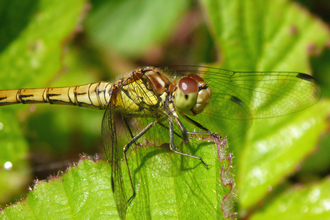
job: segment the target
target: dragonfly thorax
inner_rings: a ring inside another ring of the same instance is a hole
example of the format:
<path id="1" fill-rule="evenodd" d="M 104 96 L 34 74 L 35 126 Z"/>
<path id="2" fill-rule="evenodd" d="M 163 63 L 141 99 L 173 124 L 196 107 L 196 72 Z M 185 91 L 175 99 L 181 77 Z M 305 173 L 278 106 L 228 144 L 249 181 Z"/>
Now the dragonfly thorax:
<path id="1" fill-rule="evenodd" d="M 210 87 L 208 87 L 206 82 L 200 77 L 194 74 L 190 74 L 180 79 L 178 83 L 177 88 L 174 95 L 174 103 L 177 109 L 181 112 L 188 115 L 195 115 L 201 113 L 207 105 L 211 97 L 212 92 Z"/>
<path id="2" fill-rule="evenodd" d="M 165 75 L 154 69 L 148 70 L 150 71 L 145 72 L 145 74 L 148 78 L 149 79 L 152 86 L 150 85 L 153 89 L 158 95 L 162 95 L 167 89 L 170 83 L 170 81 Z"/>

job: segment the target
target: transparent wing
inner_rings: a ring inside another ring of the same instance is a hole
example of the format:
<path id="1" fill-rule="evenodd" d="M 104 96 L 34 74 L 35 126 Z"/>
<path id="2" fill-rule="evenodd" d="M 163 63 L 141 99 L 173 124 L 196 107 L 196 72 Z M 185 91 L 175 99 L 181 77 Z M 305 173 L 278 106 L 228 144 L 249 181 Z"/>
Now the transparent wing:
<path id="1" fill-rule="evenodd" d="M 102 121 L 102 133 L 105 151 L 106 155 L 111 166 L 111 185 L 115 201 L 120 218 L 124 219 L 126 215 L 127 200 L 125 192 L 125 188 L 122 175 L 121 164 L 123 156 L 123 152 L 122 150 L 123 146 L 118 145 L 116 124 L 117 125 L 115 110 L 116 98 L 116 94 L 117 90 L 113 90 L 107 107 Z"/>
<path id="2" fill-rule="evenodd" d="M 258 72 L 246 72 L 226 70 L 216 68 L 196 66 L 177 66 L 168 72 L 174 72 L 182 75 L 186 75 L 192 73 L 199 75 L 208 83 L 212 90 L 212 95 L 210 103 L 212 107 L 213 111 L 208 107 L 208 115 L 229 119 L 240 120 L 244 120 L 260 118 L 268 118 L 281 116 L 293 113 L 309 107 L 316 103 L 320 99 L 321 93 L 321 89 L 312 76 L 306 74 L 294 72 L 275 72 L 270 71 Z"/>
<path id="3" fill-rule="evenodd" d="M 293 72 L 277 72 L 273 71 L 261 72 L 252 72 L 232 71 L 209 67 L 195 66 L 176 66 L 169 68 L 161 68 L 171 75 L 186 75 L 192 73 L 199 75 L 206 81 L 211 88 L 212 92 L 212 96 L 208 105 L 202 114 L 195 117 L 201 119 L 200 121 L 206 121 L 206 128 L 208 124 L 216 123 L 227 124 L 227 129 L 235 130 L 247 127 L 252 123 L 247 120 L 263 118 L 269 118 L 281 116 L 293 113 L 307 108 L 313 105 L 320 99 L 321 93 L 321 89 L 312 76 L 306 74 Z"/>

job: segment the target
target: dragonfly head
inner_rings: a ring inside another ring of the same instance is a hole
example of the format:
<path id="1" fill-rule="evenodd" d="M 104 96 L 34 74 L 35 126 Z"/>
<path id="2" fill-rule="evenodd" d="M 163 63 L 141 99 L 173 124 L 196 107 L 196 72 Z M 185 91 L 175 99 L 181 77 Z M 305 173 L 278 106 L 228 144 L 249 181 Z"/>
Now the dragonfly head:
<path id="1" fill-rule="evenodd" d="M 180 79 L 177 86 L 177 89 L 174 95 L 174 103 L 177 109 L 181 112 L 188 115 L 195 115 L 201 113 L 207 105 L 211 97 L 212 92 L 210 87 L 208 87 L 206 82 L 202 78 L 194 74 L 190 74 Z"/>

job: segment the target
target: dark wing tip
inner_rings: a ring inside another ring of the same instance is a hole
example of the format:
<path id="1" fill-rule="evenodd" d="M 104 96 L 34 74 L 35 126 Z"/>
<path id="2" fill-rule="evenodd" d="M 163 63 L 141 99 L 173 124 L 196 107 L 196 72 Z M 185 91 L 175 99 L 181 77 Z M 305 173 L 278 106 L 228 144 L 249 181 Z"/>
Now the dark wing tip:
<path id="1" fill-rule="evenodd" d="M 115 190 L 115 185 L 114 180 L 112 175 L 111 177 L 111 187 L 113 194 Z"/>
<path id="2" fill-rule="evenodd" d="M 244 105 L 243 104 L 242 100 L 241 100 L 238 98 L 234 96 L 231 96 L 230 100 L 240 105 Z"/>
<path id="3" fill-rule="evenodd" d="M 298 73 L 296 77 L 298 78 L 312 82 L 315 82 L 315 79 L 310 75 L 302 73 Z"/>

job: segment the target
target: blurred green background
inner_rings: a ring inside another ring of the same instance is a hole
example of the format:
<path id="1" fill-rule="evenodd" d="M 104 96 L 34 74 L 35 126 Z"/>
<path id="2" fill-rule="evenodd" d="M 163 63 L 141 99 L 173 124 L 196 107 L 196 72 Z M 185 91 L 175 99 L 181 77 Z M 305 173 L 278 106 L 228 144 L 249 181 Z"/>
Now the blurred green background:
<path id="1" fill-rule="evenodd" d="M 318 198 L 305 213 L 304 217 L 317 216 L 321 219 L 330 212 L 329 192 L 330 152 L 330 137 L 328 133 L 330 66 L 330 35 L 328 25 L 330 21 L 330 2 L 325 0 L 308 0 L 292 1 L 276 0 L 269 2 L 248 0 L 240 1 L 219 0 L 183 1 L 140 0 L 136 1 L 96 0 L 92 1 L 74 0 L 67 2 L 56 0 L 1 0 L 0 8 L 0 89 L 8 89 L 71 86 L 100 81 L 113 81 L 137 67 L 185 64 L 198 65 L 207 64 L 235 70 L 269 70 L 305 72 L 313 75 L 321 85 L 323 96 L 319 103 L 307 110 L 291 116 L 272 120 L 256 120 L 245 136 L 233 141 L 229 140 L 231 149 L 235 156 L 236 181 L 238 193 L 236 209 L 241 217 L 257 219 L 279 214 L 278 207 L 284 207 L 284 219 L 308 205 L 293 202 L 310 198 L 308 193 L 300 193 L 299 189 L 314 192 L 316 188 L 324 198 Z M 17 105 L 0 107 L 0 204 L 4 205 L 22 197 L 35 178 L 44 179 L 60 170 L 64 171 L 69 163 L 79 160 L 79 154 L 103 154 L 101 134 L 101 121 L 104 112 L 68 106 L 32 105 Z M 14 165 L 11 169 L 5 169 L 4 164 L 9 161 Z"/>

